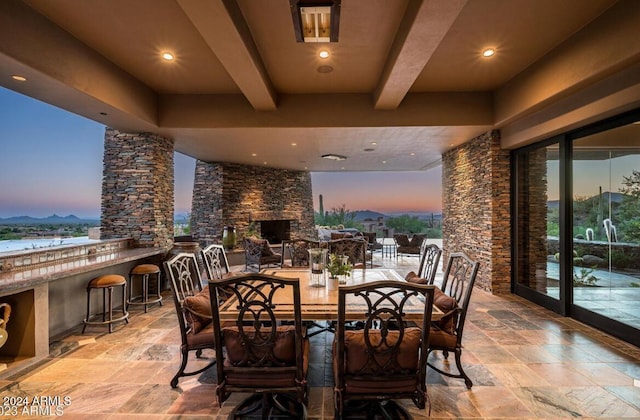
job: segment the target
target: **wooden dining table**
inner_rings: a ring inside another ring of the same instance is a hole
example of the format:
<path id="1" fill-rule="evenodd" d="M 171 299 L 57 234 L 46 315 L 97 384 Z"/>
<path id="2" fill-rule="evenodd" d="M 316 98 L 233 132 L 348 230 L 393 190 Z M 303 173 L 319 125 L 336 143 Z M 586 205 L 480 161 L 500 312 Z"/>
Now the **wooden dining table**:
<path id="1" fill-rule="evenodd" d="M 347 279 L 346 284 L 339 284 L 337 279 L 327 278 L 326 285 L 320 287 L 310 285 L 310 273 L 308 268 L 262 269 L 262 273 L 276 276 L 299 279 L 302 320 L 307 321 L 315 321 L 319 320 L 336 321 L 338 317 L 338 293 L 339 287 L 369 283 L 382 280 L 393 280 L 401 282 L 406 281 L 393 269 L 369 269 L 363 270 L 355 269 Z M 277 306 L 276 314 L 282 319 L 293 316 L 293 304 L 290 300 L 290 295 L 283 294 L 280 299 L 276 294 L 274 301 Z M 406 319 L 410 321 L 421 321 L 423 312 L 423 306 L 418 297 L 413 297 L 405 307 Z M 222 303 L 219 307 L 220 318 L 226 320 L 235 320 L 238 314 L 235 304 L 235 299 L 231 298 Z M 346 319 L 360 319 L 366 308 L 359 303 L 347 301 Z M 445 314 L 433 305 L 432 320 L 439 320 Z"/>

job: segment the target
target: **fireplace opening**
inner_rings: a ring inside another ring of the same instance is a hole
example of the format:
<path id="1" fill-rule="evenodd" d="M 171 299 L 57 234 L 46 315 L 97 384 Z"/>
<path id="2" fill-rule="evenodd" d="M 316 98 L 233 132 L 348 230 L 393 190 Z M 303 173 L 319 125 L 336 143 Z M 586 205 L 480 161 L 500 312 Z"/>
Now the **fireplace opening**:
<path id="1" fill-rule="evenodd" d="M 268 240 L 270 244 L 278 244 L 285 240 L 290 240 L 290 220 L 270 220 L 268 221 L 260 221 L 260 227 L 261 237 Z"/>

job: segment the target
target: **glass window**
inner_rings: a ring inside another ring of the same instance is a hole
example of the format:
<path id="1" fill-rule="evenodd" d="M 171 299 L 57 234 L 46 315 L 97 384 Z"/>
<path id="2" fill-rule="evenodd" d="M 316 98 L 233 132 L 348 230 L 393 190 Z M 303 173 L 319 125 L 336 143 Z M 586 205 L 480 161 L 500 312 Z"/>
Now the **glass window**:
<path id="1" fill-rule="evenodd" d="M 606 317 L 640 329 L 640 124 L 629 124 L 577 139 L 573 143 L 572 161 L 573 215 L 572 219 L 573 239 L 573 256 L 571 262 L 573 266 L 572 292 L 573 304 Z"/>

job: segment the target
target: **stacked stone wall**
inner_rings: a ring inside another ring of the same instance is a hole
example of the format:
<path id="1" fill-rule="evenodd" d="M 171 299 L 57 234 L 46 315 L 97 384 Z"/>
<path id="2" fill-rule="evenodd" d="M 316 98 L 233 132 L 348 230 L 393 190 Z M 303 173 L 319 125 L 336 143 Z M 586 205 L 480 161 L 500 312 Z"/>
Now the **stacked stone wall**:
<path id="1" fill-rule="evenodd" d="M 517 278 L 518 282 L 542 293 L 547 293 L 547 245 L 546 241 L 547 231 L 547 210 L 548 196 L 547 161 L 546 148 L 540 148 L 521 155 L 518 165 L 518 195 L 517 202 L 518 208 L 517 233 L 518 243 L 518 269 Z"/>
<path id="2" fill-rule="evenodd" d="M 311 178 L 309 172 L 227 163 L 214 163 L 197 161 L 194 183 L 191 224 L 193 238 L 203 245 L 219 242 L 225 225 L 235 226 L 238 242 L 245 236 L 252 222 L 259 234 L 259 221 L 274 220 L 289 220 L 291 237 L 315 237 Z"/>
<path id="3" fill-rule="evenodd" d="M 491 131 L 447 152 L 442 157 L 443 167 L 443 244 L 445 261 L 452 252 L 462 251 L 481 264 L 475 286 L 496 294 L 510 293 L 511 272 L 510 201 L 510 157 L 508 151 L 500 149 L 500 140 L 498 131 Z"/>
<path id="4" fill-rule="evenodd" d="M 105 132 L 102 192 L 101 239 L 132 238 L 136 247 L 170 247 L 173 241 L 174 229 L 173 225 L 174 203 L 174 195 L 173 140 L 149 133 L 124 133 L 108 127 Z"/>

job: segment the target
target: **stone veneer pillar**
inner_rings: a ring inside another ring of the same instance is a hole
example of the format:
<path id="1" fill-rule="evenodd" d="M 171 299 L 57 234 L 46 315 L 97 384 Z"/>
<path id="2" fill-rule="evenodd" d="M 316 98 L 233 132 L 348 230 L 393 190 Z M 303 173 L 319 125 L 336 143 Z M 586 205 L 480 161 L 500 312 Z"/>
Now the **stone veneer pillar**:
<path id="1" fill-rule="evenodd" d="M 101 239 L 107 239 L 131 237 L 136 247 L 169 247 L 173 243 L 174 193 L 173 140 L 149 133 L 124 133 L 108 127 L 105 132 L 103 168 L 101 229 Z"/>
<path id="2" fill-rule="evenodd" d="M 548 251 L 547 228 L 548 183 L 547 174 L 547 148 L 538 148 L 520 156 L 521 160 L 518 164 L 518 173 L 514 175 L 519 177 L 517 182 L 519 193 L 516 201 L 518 218 L 515 222 L 518 230 L 517 235 L 517 241 L 518 255 L 516 279 L 521 284 L 543 293 L 547 294 L 547 255 L 556 253 Z"/>
<path id="3" fill-rule="evenodd" d="M 309 172 L 227 163 L 211 163 L 198 160 L 196 164 L 193 193 L 191 221 L 191 233 L 194 239 L 204 245 L 219 243 L 225 225 L 235 226 L 239 242 L 252 222 L 271 220 L 290 220 L 291 237 L 299 237 L 316 238 L 315 232 L 311 178 Z M 256 223 L 255 229 L 259 230 L 259 223 Z"/>
<path id="4" fill-rule="evenodd" d="M 496 294 L 510 293 L 511 268 L 510 202 L 510 151 L 500 149 L 499 131 L 491 131 L 447 152 L 442 156 L 443 202 L 443 242 L 445 263 L 450 252 L 463 251 L 473 259 L 480 262 L 480 269 L 476 282 L 476 286 Z"/>

